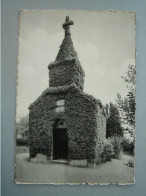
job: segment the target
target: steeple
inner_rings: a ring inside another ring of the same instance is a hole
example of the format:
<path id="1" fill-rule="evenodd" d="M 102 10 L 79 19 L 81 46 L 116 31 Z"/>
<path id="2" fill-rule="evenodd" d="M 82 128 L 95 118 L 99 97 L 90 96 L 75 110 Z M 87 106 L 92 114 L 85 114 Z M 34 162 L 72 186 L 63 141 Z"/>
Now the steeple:
<path id="1" fill-rule="evenodd" d="M 61 44 L 60 49 L 56 58 L 56 61 L 63 60 L 63 59 L 67 59 L 78 58 L 77 55 L 77 54 L 74 48 L 73 43 L 71 38 L 70 25 L 72 25 L 75 23 L 72 21 L 70 21 L 69 16 L 66 16 L 66 19 L 65 24 L 64 22 L 62 26 L 65 31 L 65 37 Z"/>
<path id="2" fill-rule="evenodd" d="M 65 21 L 62 26 L 65 32 L 65 36 L 63 40 L 56 58 L 54 62 L 50 63 L 48 67 L 49 71 L 49 86 L 51 87 L 62 86 L 66 86 L 74 83 L 82 90 L 83 90 L 84 82 L 84 77 L 85 75 L 80 63 L 79 58 L 78 60 L 77 52 L 75 51 L 71 37 L 70 29 L 70 25 L 72 25 L 75 23 L 72 21 L 70 21 L 69 16 L 67 16 Z"/>

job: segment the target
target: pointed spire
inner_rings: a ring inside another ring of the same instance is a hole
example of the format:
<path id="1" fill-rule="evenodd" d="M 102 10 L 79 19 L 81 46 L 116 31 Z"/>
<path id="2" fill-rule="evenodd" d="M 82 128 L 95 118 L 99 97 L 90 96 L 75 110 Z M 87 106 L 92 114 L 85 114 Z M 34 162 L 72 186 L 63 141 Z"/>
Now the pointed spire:
<path id="1" fill-rule="evenodd" d="M 75 23 L 72 21 L 70 21 L 69 16 L 66 16 L 66 20 L 64 24 L 62 25 L 64 30 L 65 30 L 65 38 L 64 38 L 60 47 L 60 49 L 56 58 L 56 61 L 58 61 L 66 59 L 70 59 L 74 58 L 78 59 L 76 51 L 75 51 L 71 37 L 70 29 L 70 25 L 72 25 Z"/>
<path id="2" fill-rule="evenodd" d="M 83 70 L 77 55 L 76 51 L 75 51 L 71 37 L 70 29 L 70 25 L 74 25 L 73 21 L 70 21 L 68 16 L 67 15 L 65 23 L 62 25 L 64 30 L 65 30 L 65 36 L 60 47 L 58 54 L 54 62 L 53 62 L 48 65 L 49 73 L 49 86 L 52 87 L 63 86 L 67 86 L 73 84 L 73 83 L 77 85 L 79 89 L 83 90 L 84 86 L 84 77 L 85 75 L 84 70 Z"/>

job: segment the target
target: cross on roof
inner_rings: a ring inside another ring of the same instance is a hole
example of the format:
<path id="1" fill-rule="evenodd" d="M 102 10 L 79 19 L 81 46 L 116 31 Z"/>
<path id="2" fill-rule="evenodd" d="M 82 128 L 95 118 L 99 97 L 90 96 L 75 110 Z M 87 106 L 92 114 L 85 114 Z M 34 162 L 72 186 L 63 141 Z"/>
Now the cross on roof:
<path id="1" fill-rule="evenodd" d="M 64 24 L 62 25 L 64 30 L 65 30 L 65 36 L 70 35 L 71 35 L 70 32 L 70 25 L 73 25 L 75 23 L 72 21 L 70 21 L 69 16 L 66 16 L 66 20 Z"/>

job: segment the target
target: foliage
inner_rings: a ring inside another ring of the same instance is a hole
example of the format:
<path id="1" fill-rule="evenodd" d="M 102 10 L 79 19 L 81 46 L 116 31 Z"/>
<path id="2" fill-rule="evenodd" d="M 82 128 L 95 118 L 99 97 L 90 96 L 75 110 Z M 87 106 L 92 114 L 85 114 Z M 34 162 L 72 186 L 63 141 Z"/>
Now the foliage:
<path id="1" fill-rule="evenodd" d="M 83 92 L 84 84 L 84 78 L 85 74 L 82 68 L 76 53 L 74 49 L 72 41 L 70 36 L 65 36 L 65 37 L 60 47 L 60 49 L 55 61 L 48 66 L 49 72 L 49 87 L 29 108 L 30 112 L 29 131 L 30 155 L 34 157 L 37 153 L 41 153 L 50 157 L 53 155 L 53 132 L 54 126 L 57 120 L 64 120 L 66 123 L 68 139 L 68 147 L 69 159 L 94 159 L 100 152 L 102 148 L 102 144 L 105 136 L 106 122 L 106 115 L 104 109 L 100 101 L 88 95 Z M 65 112 L 56 112 L 56 102 L 60 99 L 65 99 Z M 95 141 L 96 136 L 97 140 Z"/>
<path id="2" fill-rule="evenodd" d="M 103 150 L 101 154 L 101 158 L 102 162 L 111 161 L 112 157 L 113 159 L 114 153 L 114 146 L 108 141 L 106 141 L 104 145 Z"/>
<path id="3" fill-rule="evenodd" d="M 16 141 L 16 145 L 19 146 L 27 146 L 28 144 L 28 139 L 22 138 L 17 138 Z"/>
<path id="4" fill-rule="evenodd" d="M 130 153 L 133 154 L 134 154 L 135 144 L 135 138 L 132 142 L 131 140 L 131 144 Z"/>
<path id="5" fill-rule="evenodd" d="M 28 140 L 28 128 L 29 130 L 28 123 L 29 119 L 28 115 L 27 115 L 23 117 L 19 120 L 20 121 L 16 123 L 16 134 L 17 142 L 16 140 L 17 145 L 22 145 L 20 144 L 24 145 L 26 144 L 27 146 Z"/>
<path id="6" fill-rule="evenodd" d="M 109 138 L 111 139 L 109 140 L 111 144 L 112 144 L 114 148 L 113 147 L 114 151 L 114 155 L 113 158 L 119 159 L 120 157 L 120 153 L 122 149 L 121 143 L 122 139 L 122 137 L 111 137 L 113 138 Z"/>
<path id="7" fill-rule="evenodd" d="M 53 155 L 53 131 L 55 124 L 57 120 L 62 120 L 66 122 L 67 131 L 68 137 L 68 159 L 95 159 L 97 155 L 101 153 L 102 147 L 102 143 L 104 139 L 105 135 L 106 127 L 106 114 L 104 113 L 104 109 L 100 102 L 91 96 L 88 95 L 83 92 L 74 84 L 69 86 L 59 87 L 50 87 L 29 107 L 30 111 L 29 118 L 29 133 L 30 153 L 34 158 L 36 154 L 39 153 L 49 156 Z M 56 112 L 56 102 L 61 99 L 65 99 L 65 112 Z M 95 140 L 96 136 L 99 137 Z"/>
<path id="8" fill-rule="evenodd" d="M 130 151 L 130 144 L 131 142 L 129 138 L 123 137 L 121 144 L 123 149 L 123 151 Z"/>
<path id="9" fill-rule="evenodd" d="M 135 141 L 136 140 L 130 141 L 131 140 L 125 137 L 123 137 L 122 140 L 121 144 L 122 146 L 123 151 L 128 152 L 132 154 L 134 153 Z"/>
<path id="10" fill-rule="evenodd" d="M 74 48 L 72 40 L 70 36 L 66 36 L 63 41 L 60 47 L 60 49 L 55 61 L 54 62 L 49 64 L 48 69 L 49 67 L 49 85 L 50 87 L 65 86 L 75 83 L 82 91 L 84 87 L 84 78 L 85 74 L 84 72 L 77 56 L 77 54 Z"/>
<path id="11" fill-rule="evenodd" d="M 121 122 L 118 109 L 113 103 L 110 103 L 109 108 L 109 116 L 107 120 L 106 131 L 106 138 L 116 136 L 123 136 L 123 129 L 121 125 Z M 106 105 L 106 111 L 107 109 L 108 105 L 107 107 Z"/>
<path id="12" fill-rule="evenodd" d="M 26 146 L 21 146 L 23 145 L 19 146 L 17 145 L 15 150 L 16 154 L 25 153 L 29 153 L 29 147 L 25 145 Z"/>
<path id="13" fill-rule="evenodd" d="M 116 101 L 120 112 L 122 117 L 122 122 L 125 124 L 130 126 L 131 128 L 131 132 L 130 130 L 131 135 L 133 135 L 133 131 L 135 127 L 135 89 L 136 71 L 136 67 L 133 65 L 129 65 L 128 70 L 125 77 L 123 75 L 122 77 L 127 84 L 128 92 L 128 93 L 125 98 L 122 98 L 120 94 L 117 94 L 117 98 Z"/>

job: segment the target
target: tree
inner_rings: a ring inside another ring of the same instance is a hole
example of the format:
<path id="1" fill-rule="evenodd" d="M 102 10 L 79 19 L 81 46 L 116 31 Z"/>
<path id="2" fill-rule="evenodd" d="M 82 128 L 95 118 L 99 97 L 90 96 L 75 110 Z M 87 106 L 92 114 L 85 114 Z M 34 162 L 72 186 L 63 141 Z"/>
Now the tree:
<path id="1" fill-rule="evenodd" d="M 23 117 L 22 117 L 19 122 L 16 123 L 16 131 L 17 145 L 18 143 L 22 144 L 20 143 L 27 144 L 28 142 L 28 131 L 29 127 L 28 126 L 29 116 L 27 115 Z"/>
<path id="2" fill-rule="evenodd" d="M 121 121 L 118 109 L 113 103 L 110 103 L 109 108 L 109 116 L 107 120 L 106 131 L 106 138 L 116 136 L 122 136 L 123 138 L 123 129 L 121 125 Z"/>
<path id="3" fill-rule="evenodd" d="M 122 77 L 127 84 L 128 92 L 128 93 L 125 98 L 122 98 L 120 94 L 117 94 L 117 100 L 116 98 L 117 105 L 121 114 L 122 120 L 122 122 L 130 127 L 129 132 L 130 132 L 132 136 L 134 131 L 135 125 L 135 86 L 136 74 L 136 70 L 135 65 L 129 65 L 128 70 L 125 77 L 123 75 Z"/>

